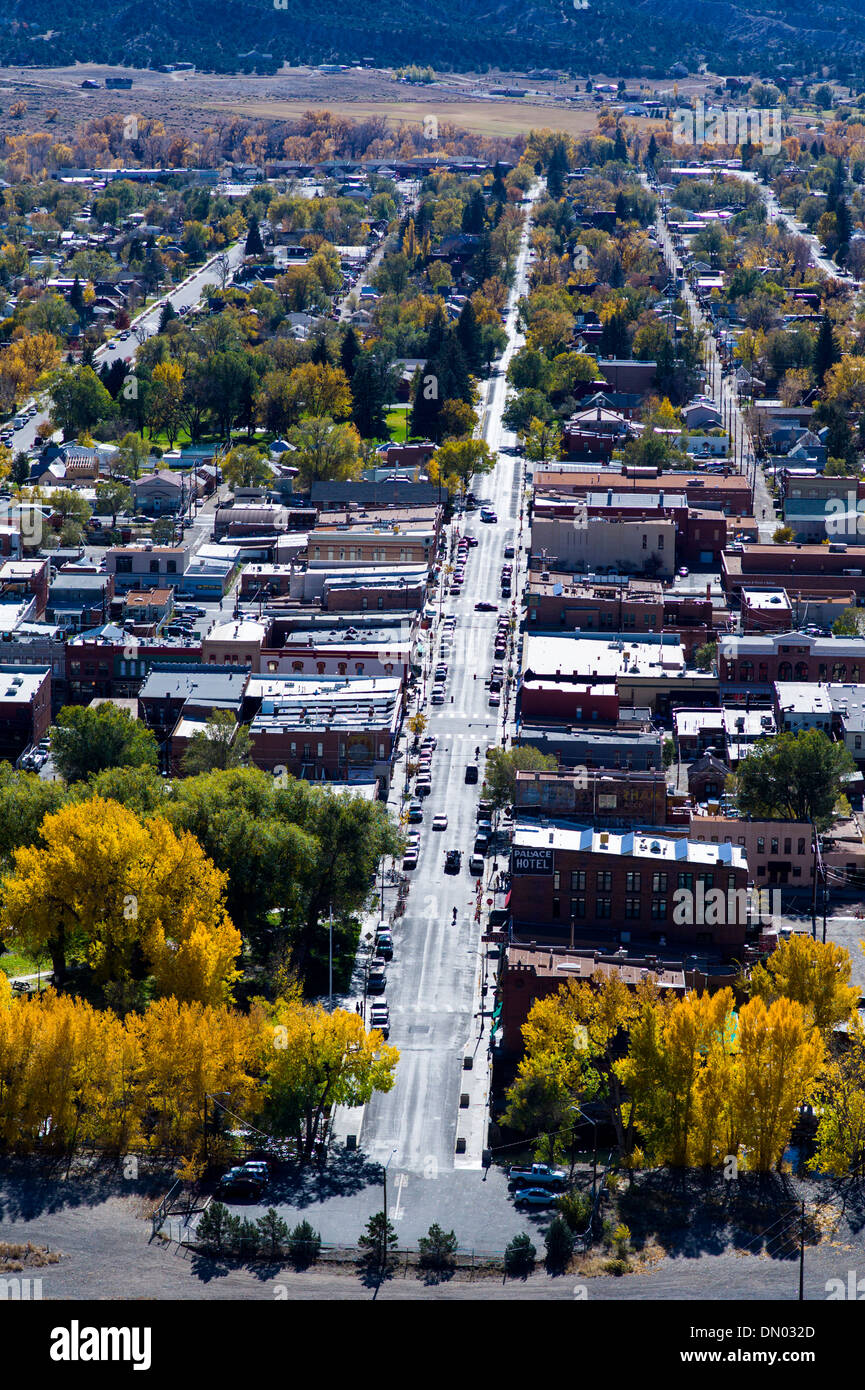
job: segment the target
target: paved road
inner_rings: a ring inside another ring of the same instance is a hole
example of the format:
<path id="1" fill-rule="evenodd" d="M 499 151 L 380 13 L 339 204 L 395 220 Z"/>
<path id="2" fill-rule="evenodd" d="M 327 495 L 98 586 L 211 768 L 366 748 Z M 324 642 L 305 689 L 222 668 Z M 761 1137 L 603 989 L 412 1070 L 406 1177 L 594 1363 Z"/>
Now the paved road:
<path id="1" fill-rule="evenodd" d="M 365 1109 L 359 1129 L 361 1150 L 380 1164 L 392 1158 L 391 1175 L 453 1170 L 463 1056 L 475 1031 L 473 1003 L 479 975 L 486 965 L 475 914 L 476 881 L 468 872 L 480 785 L 466 785 L 463 775 L 477 745 L 483 750 L 501 740 L 504 708 L 490 708 L 484 681 L 492 664 L 496 614 L 474 611 L 479 599 L 497 600 L 506 533 L 519 529 L 523 461 L 500 452 L 494 473 L 476 480 L 475 491 L 496 508 L 498 523 L 482 524 L 478 512 L 466 514 L 452 523 L 452 534 L 472 532 L 479 544 L 470 551 L 463 593 L 443 597 L 442 614 L 457 617 L 444 706 L 427 705 L 428 731 L 439 739 L 433 758 L 432 794 L 425 800 L 419 863 L 413 872 L 407 910 L 395 929 L 395 956 L 388 969 L 387 995 L 391 1019 L 390 1040 L 402 1054 L 393 1091 L 375 1096 Z M 493 449 L 516 442 L 500 422 L 506 391 L 504 372 L 517 342 L 516 303 L 526 284 L 527 223 L 518 259 L 507 319 L 508 345 L 495 376 L 482 384 L 482 433 Z M 444 855 L 449 847 L 464 851 L 459 875 L 444 875 Z M 398 812 L 404 780 L 398 770 L 389 803 Z M 431 831 L 433 816 L 447 813 L 447 831 Z M 437 623 L 433 647 L 438 660 L 440 627 Z"/>
<path id="2" fill-rule="evenodd" d="M 733 465 L 750 480 L 753 498 L 753 513 L 757 521 L 760 541 L 770 542 L 778 523 L 772 498 L 742 413 L 735 381 L 723 372 L 711 325 L 686 279 L 681 290 L 692 323 L 703 330 L 707 391 L 717 406 L 730 436 Z M 668 269 L 673 274 L 684 269 L 682 260 L 674 245 L 661 209 L 656 224 L 656 230 Z"/>
<path id="3" fill-rule="evenodd" d="M 197 304 L 208 284 L 221 284 L 219 256 L 214 256 L 202 267 L 164 295 L 158 302 L 133 321 L 133 330 L 128 339 L 122 342 L 116 337 L 99 348 L 94 355 L 94 370 L 121 358 L 133 360 L 138 343 L 157 332 L 163 301 L 169 299 L 177 312 L 184 307 L 192 308 Z M 15 451 L 35 448 L 37 426 L 48 418 L 48 411 L 42 409 L 17 432 L 10 447 Z M 243 259 L 243 242 L 237 242 L 226 251 L 232 271 L 240 265 Z"/>

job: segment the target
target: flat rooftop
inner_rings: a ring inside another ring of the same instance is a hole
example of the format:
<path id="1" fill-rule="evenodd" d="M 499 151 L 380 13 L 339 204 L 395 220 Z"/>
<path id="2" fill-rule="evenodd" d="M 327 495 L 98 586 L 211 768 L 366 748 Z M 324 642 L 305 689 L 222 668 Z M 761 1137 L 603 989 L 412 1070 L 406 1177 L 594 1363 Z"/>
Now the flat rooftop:
<path id="1" fill-rule="evenodd" d="M 747 869 L 747 858 L 742 848 L 728 844 L 712 844 L 631 831 L 621 832 L 601 832 L 588 827 L 580 828 L 564 822 L 551 822 L 545 825 L 519 819 L 514 826 L 513 850 L 516 856 L 521 849 L 528 851 L 550 848 L 564 850 L 589 852 L 608 857 L 634 857 L 661 863 L 684 863 L 711 866 L 718 865 Z"/>

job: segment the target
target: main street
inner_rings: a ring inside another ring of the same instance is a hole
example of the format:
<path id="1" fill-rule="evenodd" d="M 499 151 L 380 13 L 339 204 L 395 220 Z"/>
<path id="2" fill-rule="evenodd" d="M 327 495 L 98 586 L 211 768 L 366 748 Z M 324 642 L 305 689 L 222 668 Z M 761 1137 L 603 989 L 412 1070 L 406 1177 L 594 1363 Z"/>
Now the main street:
<path id="1" fill-rule="evenodd" d="M 477 879 L 468 873 L 481 785 L 466 785 L 465 769 L 479 746 L 482 780 L 485 751 L 511 732 L 512 700 L 504 729 L 505 691 L 500 709 L 490 707 L 486 682 L 492 665 L 496 614 L 474 610 L 477 600 L 497 601 L 501 612 L 509 611 L 513 600 L 498 599 L 503 550 L 509 532 L 518 545 L 523 484 L 523 460 L 500 450 L 515 445 L 515 438 L 502 424 L 508 362 L 521 341 L 517 324 L 517 304 L 526 287 L 529 223 L 526 219 L 506 318 L 508 344 L 494 375 L 481 384 L 481 434 L 498 456 L 494 472 L 475 480 L 475 493 L 496 510 L 497 523 L 482 523 L 479 511 L 462 513 L 451 523 L 451 536 L 472 532 L 479 542 L 469 552 L 462 592 L 445 594 L 425 656 L 430 676 L 438 659 L 443 620 L 451 613 L 456 619 L 443 705 L 424 705 L 428 732 L 438 739 L 432 762 L 432 793 L 424 799 L 419 861 L 412 873 L 406 913 L 395 921 L 395 955 L 388 968 L 387 993 L 391 1025 L 390 1041 L 401 1051 L 395 1087 L 390 1093 L 375 1096 L 360 1115 L 349 1114 L 348 1128 L 358 1134 L 362 1153 L 382 1164 L 392 1158 L 391 1172 L 442 1172 L 454 1166 L 464 1055 L 471 1052 L 478 1072 L 488 1069 L 485 1032 L 483 1050 L 477 1050 L 479 982 L 488 965 L 475 909 Z M 397 765 L 389 803 L 395 815 L 401 810 L 405 762 Z M 444 874 L 445 850 L 462 850 L 460 873 Z M 480 1169 L 480 1144 L 476 1135 L 465 1161 Z M 438 814 L 448 815 L 447 830 L 434 833 L 431 821 Z M 428 698 L 432 686 L 429 677 L 423 683 Z"/>

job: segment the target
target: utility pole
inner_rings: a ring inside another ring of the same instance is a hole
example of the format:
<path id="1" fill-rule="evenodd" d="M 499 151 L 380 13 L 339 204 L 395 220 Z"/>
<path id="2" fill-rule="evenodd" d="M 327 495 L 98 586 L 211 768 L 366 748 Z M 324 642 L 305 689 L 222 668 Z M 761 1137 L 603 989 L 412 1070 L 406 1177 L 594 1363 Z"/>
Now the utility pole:
<path id="1" fill-rule="evenodd" d="M 333 1008 L 333 916 L 331 907 L 329 911 L 329 1006 L 332 1011 Z"/>
<path id="2" fill-rule="evenodd" d="M 805 1243 L 804 1239 L 805 1231 L 805 1205 L 804 1200 L 801 1202 L 800 1217 L 799 1283 L 798 1301 L 804 1301 L 804 1253 Z"/>

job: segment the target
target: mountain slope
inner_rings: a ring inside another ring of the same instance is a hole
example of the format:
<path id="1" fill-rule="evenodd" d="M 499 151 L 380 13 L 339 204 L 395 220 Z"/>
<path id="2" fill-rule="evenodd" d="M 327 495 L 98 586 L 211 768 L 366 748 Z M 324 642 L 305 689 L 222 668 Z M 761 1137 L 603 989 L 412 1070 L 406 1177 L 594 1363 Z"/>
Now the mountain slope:
<path id="1" fill-rule="evenodd" d="M 225 71 L 276 67 L 282 62 L 348 61 L 369 57 L 380 63 L 424 62 L 443 70 L 474 70 L 494 66 L 512 71 L 548 64 L 578 72 L 661 75 L 678 59 L 694 67 L 702 57 L 717 71 L 771 70 L 781 61 L 809 74 L 823 61 L 856 73 L 865 71 L 865 0 L 813 3 L 809 0 L 756 0 L 747 7 L 708 0 L 643 0 L 623 6 L 619 0 L 589 0 L 589 9 L 575 9 L 575 0 L 444 0 L 430 8 L 411 0 L 313 0 L 215 0 L 90 0 L 86 6 L 69 6 L 66 0 L 4 0 L 0 14 L 0 63 L 64 65 L 77 60 L 147 66 L 174 60 L 188 60 L 203 69 Z"/>

